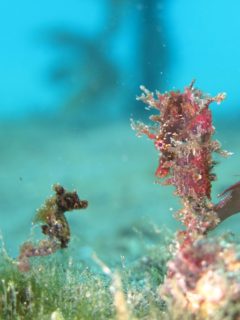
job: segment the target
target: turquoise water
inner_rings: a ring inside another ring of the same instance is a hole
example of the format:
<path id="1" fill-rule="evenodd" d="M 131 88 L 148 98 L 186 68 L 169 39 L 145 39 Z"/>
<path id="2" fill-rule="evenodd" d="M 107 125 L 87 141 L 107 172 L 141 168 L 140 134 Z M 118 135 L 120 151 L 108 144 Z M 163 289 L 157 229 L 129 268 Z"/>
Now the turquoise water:
<path id="1" fill-rule="evenodd" d="M 172 216 L 180 206 L 177 199 L 173 195 L 173 189 L 155 183 L 154 173 L 157 163 L 157 155 L 151 142 L 143 138 L 139 139 L 131 129 L 128 122 L 83 130 L 62 122 L 36 121 L 28 122 L 3 123 L 0 137 L 2 154 L 0 171 L 1 181 L 1 229 L 7 249 L 12 256 L 17 256 L 19 245 L 34 234 L 36 240 L 41 236 L 37 227 L 31 230 L 31 222 L 36 210 L 51 193 L 51 184 L 58 182 L 70 190 L 77 189 L 81 198 L 89 200 L 89 208 L 83 211 L 66 213 L 72 230 L 72 239 L 70 247 L 84 259 L 89 259 L 93 251 L 97 252 L 103 257 L 110 262 L 114 259 L 120 261 L 120 256 L 124 256 L 130 261 L 141 254 L 141 241 L 142 237 L 154 243 L 154 230 L 166 227 L 176 231 L 177 225 Z M 224 148 L 233 151 L 234 155 L 227 159 L 217 157 L 221 162 L 216 168 L 218 179 L 213 186 L 213 198 L 231 184 L 239 180 L 238 174 L 239 150 L 237 123 L 233 123 L 227 128 L 220 124 L 216 135 L 223 143 Z M 236 215 L 223 223 L 218 231 L 229 230 L 238 233 L 239 217 Z"/>
<path id="2" fill-rule="evenodd" d="M 199 4 L 185 0 L 177 1 L 104 1 L 100 3 L 95 0 L 79 2 L 71 0 L 68 4 L 54 1 L 50 4 L 45 1 L 33 6 L 31 1 L 24 0 L 18 4 L 10 2 L 0 4 L 2 16 L 0 29 L 3 48 L 0 61 L 1 71 L 0 146 L 1 150 L 0 167 L 0 226 L 7 249 L 12 256 L 17 256 L 19 245 L 27 239 L 40 236 L 37 228 L 31 229 L 31 222 L 36 210 L 51 193 L 51 185 L 58 182 L 70 189 L 77 189 L 81 198 L 89 200 L 88 210 L 68 214 L 72 232 L 71 248 L 84 259 L 89 259 L 92 252 L 96 252 L 107 261 L 120 260 L 123 255 L 129 261 L 141 254 L 141 237 L 147 238 L 150 244 L 155 241 L 151 230 L 165 226 L 173 230 L 179 226 L 172 216 L 180 206 L 171 188 L 155 184 L 154 172 L 157 165 L 157 154 L 150 141 L 144 138 L 138 139 L 130 127 L 130 118 L 146 119 L 149 114 L 141 103 L 134 100 L 139 93 L 139 84 L 146 84 L 150 89 L 168 90 L 175 87 L 181 89 L 195 77 L 201 89 L 214 95 L 225 90 L 229 98 L 221 105 L 212 107 L 217 138 L 222 142 L 223 148 L 235 153 L 228 159 L 221 159 L 215 171 L 219 178 L 213 187 L 213 198 L 231 184 L 239 179 L 239 90 L 239 41 L 238 33 L 240 20 L 236 17 L 240 4 L 234 0 L 229 7 L 223 1 L 203 1 Z M 224 222 L 218 231 L 227 230 L 238 232 L 239 217 L 235 216 Z"/>

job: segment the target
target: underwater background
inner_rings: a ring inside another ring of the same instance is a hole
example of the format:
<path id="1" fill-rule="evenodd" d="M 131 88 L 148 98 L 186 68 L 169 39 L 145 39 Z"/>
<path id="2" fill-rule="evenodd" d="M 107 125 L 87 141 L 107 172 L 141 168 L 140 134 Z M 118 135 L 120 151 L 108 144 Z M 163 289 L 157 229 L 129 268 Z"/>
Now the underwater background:
<path id="1" fill-rule="evenodd" d="M 81 259 L 90 261 L 93 250 L 108 263 L 121 261 L 122 257 L 129 262 L 142 253 L 141 238 L 150 245 L 155 241 L 151 231 L 167 228 L 175 231 L 179 226 L 172 216 L 180 205 L 173 195 L 173 189 L 156 184 L 154 174 L 159 158 L 152 144 L 146 138 L 138 139 L 130 126 L 130 118 L 146 121 L 150 114 L 141 102 L 135 100 L 140 93 L 139 85 L 143 84 L 152 91 L 156 89 L 160 91 L 182 89 L 196 79 L 196 86 L 213 96 L 220 92 L 227 92 L 227 99 L 219 106 L 214 104 L 212 108 L 216 137 L 222 144 L 223 148 L 234 153 L 227 159 L 216 157 L 219 163 L 215 169 L 218 179 L 213 185 L 214 200 L 225 188 L 239 180 L 240 148 L 239 140 L 240 98 L 240 22 L 239 15 L 240 3 L 236 0 L 229 2 L 223 0 L 201 1 L 177 0 L 149 0 L 141 1 L 129 0 L 47 1 L 35 2 L 28 0 L 16 1 L 10 0 L 0 2 L 0 37 L 1 41 L 0 64 L 0 127 L 0 227 L 7 250 L 11 256 L 17 256 L 20 244 L 30 237 L 41 237 L 36 228 L 31 225 L 36 210 L 51 193 L 51 186 L 57 182 L 69 189 L 77 189 L 81 198 L 89 200 L 88 210 L 68 214 L 72 232 L 71 248 Z M 218 231 L 229 230 L 238 233 L 239 215 L 224 221 Z"/>

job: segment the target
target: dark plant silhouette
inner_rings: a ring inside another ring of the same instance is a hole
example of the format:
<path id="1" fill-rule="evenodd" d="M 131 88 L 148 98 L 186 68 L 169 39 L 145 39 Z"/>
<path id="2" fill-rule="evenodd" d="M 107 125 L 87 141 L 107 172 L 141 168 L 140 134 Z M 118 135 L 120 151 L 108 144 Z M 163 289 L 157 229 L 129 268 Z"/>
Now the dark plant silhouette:
<path id="1" fill-rule="evenodd" d="M 56 50 L 58 56 L 53 66 L 50 71 L 50 78 L 53 83 L 61 87 L 65 97 L 62 104 L 66 111 L 74 110 L 80 113 L 83 107 L 90 108 L 94 108 L 92 115 L 94 121 L 94 115 L 99 108 L 103 112 L 101 104 L 105 105 L 104 114 L 104 118 L 106 118 L 107 105 L 113 105 L 113 108 L 122 108 L 117 113 L 122 115 L 126 112 L 128 116 L 132 98 L 140 76 L 141 81 L 147 84 L 152 85 L 164 86 L 164 77 L 161 75 L 165 72 L 168 61 L 168 55 L 166 43 L 166 34 L 161 13 L 164 7 L 165 1 L 145 0 L 140 2 L 136 1 L 130 3 L 126 0 L 109 0 L 105 5 L 106 17 L 104 27 L 93 36 L 87 36 L 84 30 L 73 30 L 69 28 L 53 28 L 47 31 L 46 38 L 47 42 Z M 124 23 L 125 23 L 126 15 L 136 23 L 139 34 L 132 36 L 133 47 L 136 52 L 136 58 L 132 63 L 136 71 L 136 76 L 129 75 L 133 80 L 126 86 L 120 84 L 126 81 L 128 69 L 128 64 L 124 68 L 114 56 L 114 48 L 116 39 L 118 39 L 118 33 Z M 160 73 L 155 71 L 160 69 Z"/>

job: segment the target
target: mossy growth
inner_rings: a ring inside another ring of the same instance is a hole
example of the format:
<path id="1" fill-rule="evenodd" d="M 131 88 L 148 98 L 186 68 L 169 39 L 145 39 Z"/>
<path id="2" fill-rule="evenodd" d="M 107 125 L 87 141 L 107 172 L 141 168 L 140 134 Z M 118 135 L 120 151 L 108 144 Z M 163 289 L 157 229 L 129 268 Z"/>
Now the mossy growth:
<path id="1" fill-rule="evenodd" d="M 38 265 L 36 263 L 28 273 L 22 273 L 12 263 L 1 262 L 0 275 L 0 318 L 8 320 L 13 319 L 22 319 L 26 320 L 39 319 L 61 319 L 60 314 L 63 319 L 109 319 L 113 311 L 110 305 L 111 295 L 107 289 L 104 281 L 102 277 L 92 275 L 88 269 L 75 269 L 62 261 L 57 261 L 54 259 L 48 259 Z M 54 314 L 59 316 L 53 318 Z"/>
<path id="2" fill-rule="evenodd" d="M 88 266 L 81 260 L 73 260 L 68 250 L 63 252 L 59 251 L 47 257 L 35 257 L 31 262 L 31 269 L 27 272 L 21 272 L 15 260 L 8 257 L 5 251 L 2 252 L 0 260 L 0 319 L 8 320 L 12 319 L 37 320 L 77 320 L 114 319 L 118 320 L 143 319 L 149 320 L 164 319 L 165 307 L 159 295 L 159 286 L 163 281 L 166 270 L 166 263 L 171 254 L 165 249 L 169 238 L 162 235 L 157 235 L 155 244 L 143 249 L 144 256 L 133 263 L 123 266 L 117 266 L 119 277 L 115 277 L 115 271 L 111 271 L 114 276 L 110 276 L 95 264 Z"/>
<path id="3" fill-rule="evenodd" d="M 35 243 L 27 241 L 21 246 L 19 256 L 16 260 L 9 257 L 3 244 L 0 259 L 0 319 L 8 320 L 13 319 L 30 320 L 89 320 L 114 319 L 118 320 L 145 319 L 153 320 L 163 318 L 165 306 L 159 294 L 159 285 L 163 283 L 166 270 L 166 263 L 171 255 L 167 249 L 172 238 L 167 231 L 159 233 L 153 228 L 152 232 L 154 241 L 149 247 L 141 236 L 139 240 L 143 256 L 138 260 L 127 265 L 116 265 L 117 271 L 112 271 L 107 266 L 101 267 L 105 264 L 100 262 L 100 269 L 92 259 L 92 264 L 88 265 L 80 259 L 73 261 L 70 250 L 65 250 L 70 240 L 70 229 L 64 214 L 70 210 L 87 208 L 87 200 L 80 200 L 76 192 L 69 192 L 59 185 L 52 187 L 56 194 L 46 200 L 44 204 L 37 212 L 35 223 L 41 223 L 42 233 L 48 237 Z"/>

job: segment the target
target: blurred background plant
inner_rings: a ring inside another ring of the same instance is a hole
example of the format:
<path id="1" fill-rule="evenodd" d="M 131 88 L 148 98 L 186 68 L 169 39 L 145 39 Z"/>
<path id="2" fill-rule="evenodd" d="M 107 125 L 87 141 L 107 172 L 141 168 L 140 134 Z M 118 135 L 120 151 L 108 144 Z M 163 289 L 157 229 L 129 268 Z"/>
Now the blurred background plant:
<path id="1" fill-rule="evenodd" d="M 136 1 L 120 0 L 109 0 L 102 4 L 105 9 L 103 27 L 89 36 L 84 29 L 76 30 L 64 26 L 48 29 L 44 35 L 44 39 L 54 50 L 56 57 L 49 72 L 49 80 L 66 95 L 60 104 L 71 117 L 74 112 L 78 119 L 86 120 L 90 108 L 91 122 L 102 124 L 111 120 L 129 117 L 129 105 L 132 112 L 140 112 L 133 100 L 140 82 L 163 89 L 164 83 L 163 74 L 167 68 L 168 56 L 166 42 L 166 33 L 163 20 L 159 13 L 164 5 L 165 0 Z M 133 18 L 135 24 L 134 28 L 130 25 Z M 86 12 L 87 16 L 91 12 Z"/>

